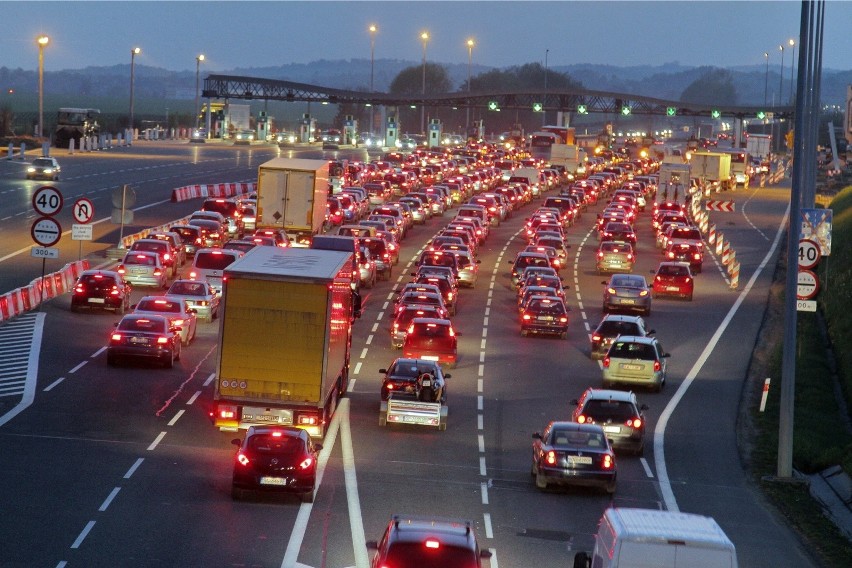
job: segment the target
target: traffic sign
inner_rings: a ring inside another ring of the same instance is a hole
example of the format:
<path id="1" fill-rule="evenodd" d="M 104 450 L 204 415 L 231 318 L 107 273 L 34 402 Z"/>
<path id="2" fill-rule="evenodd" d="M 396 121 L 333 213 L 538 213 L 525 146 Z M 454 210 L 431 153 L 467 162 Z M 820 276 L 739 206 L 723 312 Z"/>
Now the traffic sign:
<path id="1" fill-rule="evenodd" d="M 86 224 L 90 222 L 94 215 L 94 209 L 92 201 L 87 198 L 78 198 L 75 202 L 73 208 L 73 214 L 74 220 L 81 224 Z"/>
<path id="2" fill-rule="evenodd" d="M 93 240 L 93 225 L 89 224 L 72 224 L 72 240 L 85 240 L 89 241 Z"/>
<path id="3" fill-rule="evenodd" d="M 800 239 L 798 246 L 798 265 L 799 269 L 809 270 L 815 267 L 819 262 L 821 258 L 821 253 L 819 243 L 810 239 Z"/>
<path id="4" fill-rule="evenodd" d="M 711 200 L 707 200 L 705 204 L 706 210 L 711 211 L 729 212 L 733 212 L 735 208 L 735 202 L 731 201 Z"/>
<path id="5" fill-rule="evenodd" d="M 809 270 L 799 270 L 797 281 L 797 300 L 809 300 L 815 297 L 819 289 L 819 283 L 816 274 Z"/>
<path id="6" fill-rule="evenodd" d="M 50 247 L 60 241 L 62 230 L 60 225 L 53 217 L 43 216 L 35 220 L 31 228 L 31 236 L 36 244 L 46 247 Z"/>
<path id="7" fill-rule="evenodd" d="M 56 188 L 52 186 L 41 186 L 33 193 L 32 200 L 33 208 L 39 215 L 46 216 L 51 216 L 61 212 L 63 205 L 63 197 L 60 191 Z"/>
<path id="8" fill-rule="evenodd" d="M 136 194 L 134 189 L 128 184 L 124 184 L 124 185 L 113 190 L 111 197 L 113 206 L 116 208 L 129 208 L 134 207 L 136 200 Z"/>
<path id="9" fill-rule="evenodd" d="M 31 247 L 31 256 L 37 258 L 50 258 L 54 259 L 59 257 L 59 249 L 55 248 L 45 247 Z"/>
<path id="10" fill-rule="evenodd" d="M 817 304 L 816 300 L 797 300 L 796 305 L 797 311 L 812 312 L 816 312 Z"/>

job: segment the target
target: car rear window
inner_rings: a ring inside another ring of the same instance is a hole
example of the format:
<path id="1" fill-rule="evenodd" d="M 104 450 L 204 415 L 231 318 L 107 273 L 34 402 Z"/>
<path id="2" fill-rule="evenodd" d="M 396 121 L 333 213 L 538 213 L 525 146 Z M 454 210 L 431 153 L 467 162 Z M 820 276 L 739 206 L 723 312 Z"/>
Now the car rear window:
<path id="1" fill-rule="evenodd" d="M 688 275 L 688 268 L 685 266 L 681 266 L 667 265 L 659 268 L 658 274 L 662 275 L 671 276 L 683 276 Z"/>
<path id="2" fill-rule="evenodd" d="M 133 331 L 157 333 L 164 333 L 166 330 L 166 324 L 165 320 L 158 319 L 136 318 L 126 318 L 121 321 L 116 329 L 123 331 Z"/>
<path id="3" fill-rule="evenodd" d="M 156 266 L 156 257 L 150 255 L 140 254 L 128 254 L 125 258 L 123 263 L 127 265 L 137 265 L 152 266 Z"/>
<path id="4" fill-rule="evenodd" d="M 108 275 L 93 275 L 82 275 L 79 280 L 86 288 L 86 289 L 101 290 L 111 289 L 116 283 L 115 277 Z"/>
<path id="5" fill-rule="evenodd" d="M 156 242 L 149 242 L 137 241 L 132 244 L 131 250 L 137 251 L 136 250 L 156 252 L 161 252 L 167 249 L 169 245 L 166 241 Z"/>
<path id="6" fill-rule="evenodd" d="M 597 400 L 593 399 L 588 401 L 583 408 L 583 414 L 590 416 L 597 422 L 609 420 L 616 422 L 623 422 L 636 416 L 636 408 L 629 402 L 625 401 L 603 400 Z"/>
<path id="7" fill-rule="evenodd" d="M 192 281 L 179 281 L 173 283 L 168 292 L 170 294 L 198 296 L 207 296 L 207 288 L 204 283 Z"/>
<path id="8" fill-rule="evenodd" d="M 199 269 L 222 270 L 231 264 L 237 259 L 237 255 L 216 251 L 217 252 L 212 251 L 206 252 L 197 253 L 194 262 L 194 266 Z"/>
<path id="9" fill-rule="evenodd" d="M 557 301 L 553 301 L 535 298 L 530 300 L 530 310 L 540 314 L 552 315 L 556 316 L 565 314 L 565 309 L 562 303 Z"/>
<path id="10" fill-rule="evenodd" d="M 617 321 L 604 321 L 599 328 L 599 333 L 610 336 L 621 335 L 639 335 L 640 331 L 639 326 L 633 322 Z"/>
<path id="11" fill-rule="evenodd" d="M 140 311 L 171 313 L 177 313 L 181 312 L 181 303 L 160 298 L 159 298 L 157 299 L 142 300 L 137 304 L 136 309 Z"/>
<path id="12" fill-rule="evenodd" d="M 610 349 L 609 354 L 610 357 L 648 360 L 656 360 L 656 351 L 652 345 L 643 343 L 621 342 L 616 341 Z"/>
<path id="13" fill-rule="evenodd" d="M 594 432 L 567 430 L 568 431 L 558 430 L 554 430 L 551 434 L 552 445 L 563 446 L 599 448 L 605 447 L 604 439 L 602 434 L 598 432 Z"/>
<path id="14" fill-rule="evenodd" d="M 251 437 L 248 443 L 248 449 L 259 453 L 270 454 L 289 455 L 297 453 L 304 448 L 304 444 L 302 440 L 298 438 L 290 436 L 283 436 L 263 435 L 259 434 Z"/>
<path id="15" fill-rule="evenodd" d="M 202 211 L 213 211 L 221 213 L 224 217 L 233 217 L 237 212 L 237 205 L 234 201 L 212 200 L 206 200 L 202 207 Z"/>

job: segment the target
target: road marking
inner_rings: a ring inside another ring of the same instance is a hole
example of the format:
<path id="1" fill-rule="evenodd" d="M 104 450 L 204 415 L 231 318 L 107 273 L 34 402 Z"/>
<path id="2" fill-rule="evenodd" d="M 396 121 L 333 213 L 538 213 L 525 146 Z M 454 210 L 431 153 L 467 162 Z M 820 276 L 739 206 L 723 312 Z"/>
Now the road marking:
<path id="1" fill-rule="evenodd" d="M 211 373 L 203 384 L 204 388 L 210 385 L 215 378 L 216 377 L 215 373 Z"/>
<path id="2" fill-rule="evenodd" d="M 121 488 L 116 486 L 110 493 L 103 503 L 101 505 L 98 510 L 101 512 L 106 511 L 108 507 L 117 495 Z"/>
<path id="3" fill-rule="evenodd" d="M 481 457 L 479 458 L 480 464 L 480 475 L 482 476 L 486 476 L 486 466 L 485 457 Z"/>
<path id="4" fill-rule="evenodd" d="M 353 547 L 357 568 L 368 568 L 370 562 L 367 552 L 365 535 L 359 497 L 349 417 L 349 405 L 338 407 L 338 412 L 342 412 L 340 431 L 341 436 L 344 477 Z"/>
<path id="5" fill-rule="evenodd" d="M 144 458 L 138 458 L 134 463 L 123 476 L 124 479 L 130 479 L 131 477 L 142 463 L 144 460 Z"/>
<path id="6" fill-rule="evenodd" d="M 89 521 L 81 532 L 72 544 L 71 547 L 73 549 L 78 549 L 95 524 L 95 521 Z"/>
<path id="7" fill-rule="evenodd" d="M 73 374 L 85 365 L 89 361 L 83 361 L 67 372 L 70 374 Z"/>
<path id="8" fill-rule="evenodd" d="M 481 393 L 482 391 L 483 393 L 483 379 L 478 379 L 477 382 L 477 392 Z"/>
<path id="9" fill-rule="evenodd" d="M 51 390 L 65 379 L 65 377 L 59 377 L 59 378 L 49 385 L 43 389 L 43 392 L 47 392 Z"/>
<path id="10" fill-rule="evenodd" d="M 365 346 L 365 348 L 361 350 L 361 359 L 363 359 L 367 357 L 367 349 Z"/>
<path id="11" fill-rule="evenodd" d="M 493 533 L 491 521 L 491 517 L 489 513 L 484 513 L 484 521 L 486 538 L 493 539 Z"/>
<path id="12" fill-rule="evenodd" d="M 479 364 L 478 367 L 478 376 L 482 377 L 483 375 L 484 377 L 484 364 Z"/>
<path id="13" fill-rule="evenodd" d="M 376 332 L 379 326 L 379 323 L 374 323 L 371 329 L 371 332 L 374 333 Z"/>
<path id="14" fill-rule="evenodd" d="M 180 409 L 172 419 L 168 422 L 168 426 L 173 426 L 184 413 L 185 411 L 184 409 Z"/>
<path id="15" fill-rule="evenodd" d="M 484 400 L 482 395 L 478 395 L 477 398 L 477 410 L 479 410 L 479 411 L 483 410 L 483 406 Z"/>
<path id="16" fill-rule="evenodd" d="M 95 358 L 107 350 L 107 347 L 105 346 L 103 347 L 102 347 L 90 356 L 90 358 Z"/>
<path id="17" fill-rule="evenodd" d="M 357 374 L 356 375 L 360 373 L 361 365 L 362 367 L 362 362 L 358 361 L 360 362 L 357 362 L 354 369 L 353 374 Z"/>
<path id="18" fill-rule="evenodd" d="M 14 389 L 4 393 L 5 396 L 16 395 L 23 395 L 19 403 L 0 417 L 0 427 L 11 420 L 34 402 L 37 383 L 38 365 L 43 332 L 44 319 L 47 315 L 43 312 L 24 314 L 18 318 L 3 325 L 2 331 L 16 334 L 21 333 L 31 333 L 31 341 L 29 346 L 25 372 L 22 364 L 18 370 L 19 374 L 14 376 L 12 380 L 15 384 Z M 19 389 L 17 385 L 24 377 L 23 389 Z M 0 386 L 5 385 L 7 381 L 0 381 Z"/>
<path id="19" fill-rule="evenodd" d="M 481 483 L 481 492 L 482 504 L 484 505 L 488 505 L 489 503 L 488 490 L 488 485 L 486 482 L 482 482 L 484 483 Z"/>
<path id="20" fill-rule="evenodd" d="M 484 437 L 481 433 L 478 436 L 478 446 L 480 454 L 485 452 L 485 446 Z"/>
<path id="21" fill-rule="evenodd" d="M 347 392 L 354 392 L 355 388 L 355 384 L 357 380 L 358 379 L 352 379 L 349 383 L 348 387 L 347 388 Z"/>
<path id="22" fill-rule="evenodd" d="M 640 462 L 642 465 L 648 478 L 653 478 L 654 476 L 647 461 L 643 456 L 641 459 L 640 457 Z"/>
<path id="23" fill-rule="evenodd" d="M 188 400 L 185 405 L 192 405 L 202 393 L 202 391 L 196 391 Z"/>
<path id="24" fill-rule="evenodd" d="M 165 431 L 162 431 L 155 439 L 147 449 L 149 451 L 153 451 L 158 445 L 162 440 L 165 437 L 166 433 Z"/>
<path id="25" fill-rule="evenodd" d="M 477 418 L 477 429 L 479 430 L 483 430 L 484 428 L 484 424 L 483 415 L 478 413 Z"/>

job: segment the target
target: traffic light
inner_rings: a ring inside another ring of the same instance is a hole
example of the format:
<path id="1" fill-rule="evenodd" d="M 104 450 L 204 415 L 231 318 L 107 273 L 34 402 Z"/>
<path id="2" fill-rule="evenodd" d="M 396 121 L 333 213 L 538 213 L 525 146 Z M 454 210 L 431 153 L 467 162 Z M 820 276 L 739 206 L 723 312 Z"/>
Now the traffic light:
<path id="1" fill-rule="evenodd" d="M 588 114 L 588 110 L 586 105 L 585 104 L 581 104 L 577 106 L 577 113 L 580 114 Z"/>
<path id="2" fill-rule="evenodd" d="M 533 111 L 536 112 L 542 112 L 543 108 L 543 107 L 542 103 L 536 102 L 534 103 L 533 104 Z"/>
<path id="3" fill-rule="evenodd" d="M 720 118 L 721 114 L 719 110 L 715 109 L 714 108 L 711 112 L 711 116 L 713 119 L 717 119 Z"/>
<path id="4" fill-rule="evenodd" d="M 677 111 L 676 107 L 667 107 L 666 112 L 667 116 L 671 117 L 676 116 Z"/>

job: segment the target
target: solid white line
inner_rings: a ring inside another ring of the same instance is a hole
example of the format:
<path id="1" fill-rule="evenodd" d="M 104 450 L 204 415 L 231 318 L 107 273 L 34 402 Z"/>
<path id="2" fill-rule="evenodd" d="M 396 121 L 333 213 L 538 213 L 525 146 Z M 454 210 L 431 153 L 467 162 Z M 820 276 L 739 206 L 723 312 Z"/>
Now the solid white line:
<path id="1" fill-rule="evenodd" d="M 145 458 L 138 458 L 125 474 L 124 473 L 123 479 L 130 479 L 131 477 L 143 462 Z"/>
<path id="2" fill-rule="evenodd" d="M 734 303 L 699 357 L 662 413 L 654 430 L 654 458 L 662 496 L 668 510 L 678 512 L 679 510 L 667 472 L 664 450 L 664 438 L 668 420 L 715 348 L 724 332 L 777 248 L 786 227 L 790 209 L 789 205 L 779 227 L 774 241 L 770 249 Z"/>
<path id="3" fill-rule="evenodd" d="M 185 411 L 184 409 L 180 409 L 172 419 L 168 422 L 168 426 L 173 426 L 184 413 Z"/>
<path id="4" fill-rule="evenodd" d="M 86 525 L 82 531 L 75 540 L 71 546 L 72 549 L 76 549 L 78 548 L 94 526 L 96 521 L 89 521 Z"/>
<path id="5" fill-rule="evenodd" d="M 186 405 L 192 405 L 202 393 L 201 391 L 197 391 L 187 400 Z"/>
<path id="6" fill-rule="evenodd" d="M 149 451 L 153 451 L 164 437 L 165 437 L 166 433 L 165 431 L 162 431 L 155 439 L 152 443 L 147 449 Z"/>
<path id="7" fill-rule="evenodd" d="M 488 490 L 488 485 L 486 482 L 482 482 L 484 483 L 481 483 L 481 492 L 482 504 L 484 505 L 488 505 L 489 503 Z"/>
<path id="8" fill-rule="evenodd" d="M 121 489 L 120 487 L 115 487 L 110 493 L 103 503 L 101 505 L 98 510 L 101 512 L 106 511 L 108 507 Z"/>
<path id="9" fill-rule="evenodd" d="M 639 459 L 642 465 L 648 478 L 653 478 L 654 476 L 649 464 L 647 460 L 643 457 Z"/>
<path id="10" fill-rule="evenodd" d="M 491 517 L 489 513 L 484 513 L 484 517 L 485 533 L 487 539 L 493 539 L 493 533 L 491 521 Z"/>
<path id="11" fill-rule="evenodd" d="M 356 568 L 368 568 L 370 563 L 366 546 L 366 540 L 360 504 L 355 466 L 353 446 L 352 442 L 349 417 L 349 405 L 340 408 L 336 411 L 342 413 L 340 430 L 341 436 L 344 477 L 353 547 Z"/>
<path id="12" fill-rule="evenodd" d="M 313 505 L 312 503 L 301 503 L 280 568 L 291 568 L 295 567 L 307 527 Z M 333 417 L 324 441 L 323 448 L 319 454 L 316 479 L 316 488 L 319 489 L 329 457 L 336 441 L 340 423 L 341 407 L 348 404 L 350 400 L 343 398 L 337 411 Z"/>
<path id="13" fill-rule="evenodd" d="M 65 379 L 65 377 L 59 377 L 58 379 L 43 389 L 44 392 L 47 392 L 51 390 Z"/>
<path id="14" fill-rule="evenodd" d="M 107 347 L 105 346 L 99 349 L 90 356 L 90 358 L 95 358 L 105 351 L 106 351 Z"/>
<path id="15" fill-rule="evenodd" d="M 205 387 L 209 386 L 212 381 L 214 380 L 216 376 L 215 373 L 211 373 L 202 385 Z"/>

